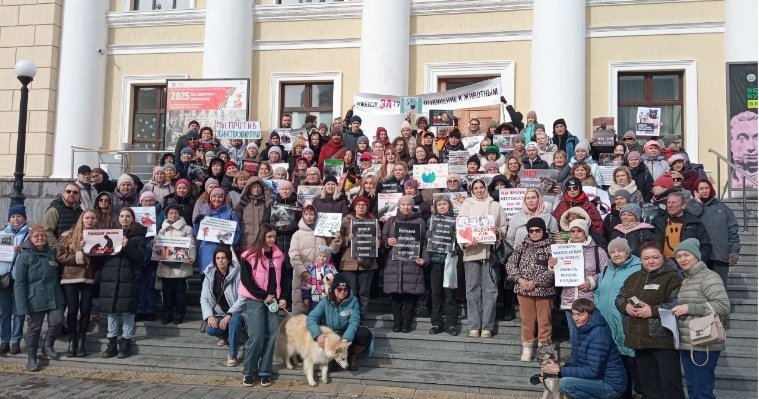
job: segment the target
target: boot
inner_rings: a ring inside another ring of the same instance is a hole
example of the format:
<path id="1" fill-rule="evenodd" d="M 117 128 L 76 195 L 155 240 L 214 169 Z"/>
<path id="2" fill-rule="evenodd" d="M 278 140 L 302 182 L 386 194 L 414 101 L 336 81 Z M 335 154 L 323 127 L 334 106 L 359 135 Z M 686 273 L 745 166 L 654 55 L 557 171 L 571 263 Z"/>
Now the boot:
<path id="1" fill-rule="evenodd" d="M 76 334 L 70 332 L 69 337 L 69 342 L 67 351 L 65 356 L 68 358 L 71 358 L 76 356 L 77 348 L 77 338 Z"/>
<path id="2" fill-rule="evenodd" d="M 87 334 L 83 332 L 79 334 L 78 335 L 76 357 L 84 357 L 87 355 L 85 349 L 86 335 Z"/>
<path id="3" fill-rule="evenodd" d="M 124 359 L 128 358 L 131 354 L 131 339 L 125 339 L 123 338 L 118 341 L 118 353 L 117 358 L 120 359 Z"/>
<path id="4" fill-rule="evenodd" d="M 535 344 L 531 341 L 527 342 L 522 342 L 522 352 L 520 360 L 523 362 L 531 362 L 533 357 L 534 345 Z"/>
<path id="5" fill-rule="evenodd" d="M 27 352 L 27 370 L 30 372 L 35 372 L 40 370 L 39 366 L 37 353 L 38 347 L 39 336 L 35 337 L 27 340 L 26 348 Z"/>
<path id="6" fill-rule="evenodd" d="M 162 320 L 162 324 L 166 325 L 172 322 L 174 318 L 173 313 L 171 310 L 164 310 Z"/>
<path id="7" fill-rule="evenodd" d="M 108 343 L 106 348 L 102 354 L 101 358 L 111 358 L 117 355 L 118 352 L 117 347 L 117 338 L 115 337 L 110 337 L 112 338 L 108 338 Z"/>
<path id="8" fill-rule="evenodd" d="M 58 360 L 59 355 L 54 349 L 55 338 L 48 333 L 46 335 L 43 347 L 43 354 L 50 360 Z"/>
<path id="9" fill-rule="evenodd" d="M 355 344 L 350 346 L 349 350 L 348 363 L 350 371 L 357 371 L 359 368 L 359 360 L 362 354 L 365 350 L 367 346 L 355 345 Z"/>

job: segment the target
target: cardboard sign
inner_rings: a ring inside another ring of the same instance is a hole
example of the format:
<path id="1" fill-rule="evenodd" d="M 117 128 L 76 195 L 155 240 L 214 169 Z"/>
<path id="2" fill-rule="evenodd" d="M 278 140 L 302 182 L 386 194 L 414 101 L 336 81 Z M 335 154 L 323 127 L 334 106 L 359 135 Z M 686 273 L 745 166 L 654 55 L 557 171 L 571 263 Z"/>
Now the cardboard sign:
<path id="1" fill-rule="evenodd" d="M 448 174 L 456 174 L 463 175 L 467 174 L 467 162 L 470 156 L 469 152 L 464 150 L 465 151 L 450 151 L 448 154 Z"/>
<path id="2" fill-rule="evenodd" d="M 533 169 L 524 169 L 519 172 L 520 182 L 518 188 L 535 188 L 543 195 L 554 195 L 554 188 L 561 187 L 561 183 L 557 181 L 558 179 L 558 170 L 544 169 L 545 170 Z"/>
<path id="3" fill-rule="evenodd" d="M 463 244 L 471 243 L 475 238 L 479 243 L 489 244 L 494 244 L 497 238 L 495 232 L 491 231 L 491 227 L 495 226 L 495 215 L 482 215 L 472 217 L 460 216 L 456 218 L 456 239 L 458 243 Z"/>
<path id="4" fill-rule="evenodd" d="M 438 196 L 447 196 L 450 200 L 453 206 L 454 216 L 458 216 L 459 211 L 464 202 L 468 197 L 465 191 L 459 192 L 437 193 L 433 194 L 433 204 Z"/>
<path id="5" fill-rule="evenodd" d="M 614 147 L 616 143 L 616 134 L 614 130 L 594 130 L 592 133 L 592 137 L 595 138 L 595 143 L 591 145 L 594 147 Z"/>
<path id="6" fill-rule="evenodd" d="M 420 114 L 424 113 L 423 106 L 423 97 L 400 97 L 400 113 L 403 114 L 413 113 L 414 114 Z"/>
<path id="7" fill-rule="evenodd" d="M 184 263 L 190 259 L 189 249 L 191 245 L 192 238 L 188 237 L 180 237 L 159 235 L 155 237 L 151 256 L 151 260 L 163 262 L 177 262 Z"/>
<path id="8" fill-rule="evenodd" d="M 304 207 L 308 205 L 312 204 L 314 198 L 316 198 L 323 186 L 309 186 L 299 185 L 297 192 L 297 201 L 300 205 Z"/>
<path id="9" fill-rule="evenodd" d="M 484 136 L 471 136 L 467 137 L 462 137 L 461 141 L 466 151 L 468 151 L 469 155 L 470 156 L 478 154 L 480 149 L 480 144 L 484 138 Z"/>
<path id="10" fill-rule="evenodd" d="M 661 108 L 645 107 L 638 107 L 637 110 L 636 125 L 636 129 L 635 133 L 637 137 L 644 136 L 654 137 L 660 135 L 661 117 Z"/>
<path id="11" fill-rule="evenodd" d="M 314 235 L 321 237 L 328 237 L 333 238 L 339 233 L 341 225 L 342 215 L 341 213 L 318 213 L 316 224 L 314 230 Z"/>
<path id="12" fill-rule="evenodd" d="M 386 221 L 390 216 L 395 216 L 397 211 L 398 205 L 398 201 L 403 195 L 403 193 L 378 193 L 378 219 L 381 221 Z"/>
<path id="13" fill-rule="evenodd" d="M 85 255 L 92 256 L 101 256 L 118 254 L 122 250 L 123 229 L 85 229 L 83 232 L 83 239 L 85 243 L 82 250 Z"/>
<path id="14" fill-rule="evenodd" d="M 222 244 L 231 245 L 233 241 L 238 222 L 236 221 L 210 217 L 204 217 L 200 223 L 198 233 L 196 237 L 199 240 L 207 241 Z"/>
<path id="15" fill-rule="evenodd" d="M 413 262 L 420 258 L 421 248 L 421 226 L 416 223 L 412 223 L 396 222 L 394 234 L 398 244 L 392 247 L 391 255 L 393 261 L 404 261 Z"/>
<path id="16" fill-rule="evenodd" d="M 257 140 L 262 138 L 260 121 L 216 121 L 215 128 L 214 137 L 218 139 L 250 139 Z"/>
<path id="17" fill-rule="evenodd" d="M 147 229 L 146 237 L 154 237 L 157 233 L 157 223 L 156 212 L 155 207 L 131 207 L 131 208 L 135 214 L 135 222 L 138 223 Z"/>
<path id="18" fill-rule="evenodd" d="M 454 114 L 453 110 L 429 110 L 429 126 L 434 127 L 450 127 L 454 126 Z"/>
<path id="19" fill-rule="evenodd" d="M 428 232 L 428 237 L 426 250 L 430 252 L 443 253 L 450 253 L 454 248 L 456 241 L 455 237 L 456 229 L 456 220 L 454 217 L 440 216 L 433 216 L 430 229 Z"/>
<path id="20" fill-rule="evenodd" d="M 504 211 L 506 221 L 509 222 L 512 216 L 522 209 L 522 201 L 527 191 L 527 188 L 503 188 L 499 190 L 499 202 Z"/>
<path id="21" fill-rule="evenodd" d="M 554 269 L 556 287 L 575 287 L 581 284 L 585 281 L 584 268 L 584 258 L 582 244 L 576 243 L 568 244 L 552 244 L 551 249 L 552 257 L 557 258 L 558 262 Z"/>
<path id="22" fill-rule="evenodd" d="M 378 224 L 376 220 L 369 220 L 351 219 L 351 232 L 352 236 L 351 243 L 351 256 L 355 258 L 358 257 L 378 257 L 378 247 L 376 242 L 378 235 Z"/>
<path id="23" fill-rule="evenodd" d="M 280 204 L 272 204 L 271 206 L 270 223 L 276 228 L 295 228 L 302 214 L 302 208 L 297 206 L 284 205 Z"/>
<path id="24" fill-rule="evenodd" d="M 444 164 L 435 164 L 413 165 L 413 177 L 419 184 L 419 189 L 444 188 L 446 187 L 446 182 L 448 175 L 448 164 L 442 163 Z"/>

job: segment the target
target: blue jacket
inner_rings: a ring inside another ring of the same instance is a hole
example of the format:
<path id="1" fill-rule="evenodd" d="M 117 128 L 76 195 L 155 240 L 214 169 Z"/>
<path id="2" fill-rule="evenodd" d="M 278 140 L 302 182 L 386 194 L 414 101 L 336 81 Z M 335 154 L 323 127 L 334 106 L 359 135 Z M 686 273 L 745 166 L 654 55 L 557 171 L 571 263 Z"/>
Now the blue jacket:
<path id="1" fill-rule="evenodd" d="M 314 340 L 321 334 L 320 329 L 322 325 L 330 328 L 342 336 L 342 338 L 352 342 L 359 327 L 361 321 L 360 306 L 357 297 L 351 292 L 348 298 L 338 305 L 329 300 L 325 300 L 319 301 L 318 305 L 308 314 L 307 322 L 307 326 Z M 364 352 L 364 356 L 371 356 L 374 350 L 374 337 L 373 334 L 368 349 Z"/>
<path id="2" fill-rule="evenodd" d="M 29 234 L 29 227 L 26 223 L 19 229 L 15 231 L 14 230 L 9 223 L 2 231 L 2 233 L 14 235 L 13 244 L 20 246 L 26 239 Z M 18 257 L 18 254 L 14 254 L 13 261 L 9 262 L 0 261 L 0 276 L 4 275 L 10 271 L 14 280 L 15 280 L 15 269 L 13 266 L 15 262 Z"/>
<path id="3" fill-rule="evenodd" d="M 594 295 L 594 302 L 607 322 L 619 350 L 625 356 L 634 356 L 634 350 L 624 346 L 625 338 L 622 317 L 615 304 L 616 298 L 628 277 L 641 269 L 641 260 L 636 256 L 631 254 L 630 258 L 617 268 L 610 259 L 610 261 L 600 275 Z"/>
<path id="4" fill-rule="evenodd" d="M 200 274 L 204 273 L 208 265 L 212 263 L 213 253 L 219 244 L 215 242 L 197 239 L 197 250 L 198 262 L 200 269 Z M 203 213 L 202 216 L 234 221 L 238 221 L 236 213 L 232 209 L 231 207 L 225 204 L 220 207 L 216 210 L 211 210 L 210 208 L 206 208 Z M 239 223 L 237 224 L 231 245 L 233 247 L 237 247 L 240 237 L 240 232 Z M 197 220 L 193 226 L 193 231 L 196 238 L 200 228 L 200 220 Z"/>
<path id="5" fill-rule="evenodd" d="M 571 377 L 592 380 L 602 380 L 620 395 L 625 391 L 627 384 L 627 374 L 619 352 L 612 338 L 608 324 L 600 312 L 595 311 L 585 325 L 579 327 L 577 336 L 572 342 L 572 354 L 566 365 L 560 368 L 561 377 Z"/>

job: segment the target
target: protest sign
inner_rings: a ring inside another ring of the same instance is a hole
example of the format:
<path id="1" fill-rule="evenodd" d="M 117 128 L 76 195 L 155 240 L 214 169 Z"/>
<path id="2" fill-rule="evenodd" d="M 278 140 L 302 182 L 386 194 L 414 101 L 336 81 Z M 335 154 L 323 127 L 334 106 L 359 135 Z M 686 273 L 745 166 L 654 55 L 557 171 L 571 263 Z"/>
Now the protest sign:
<path id="1" fill-rule="evenodd" d="M 499 202 L 504 211 L 505 217 L 507 222 L 510 221 L 511 217 L 522 209 L 522 201 L 527 191 L 527 188 L 503 188 L 499 190 Z"/>
<path id="2" fill-rule="evenodd" d="M 453 251 L 456 241 L 455 237 L 456 227 L 456 220 L 454 217 L 440 216 L 433 217 L 428 235 L 426 250 L 430 252 L 443 253 L 448 253 Z"/>
<path id="3" fill-rule="evenodd" d="M 277 129 L 273 129 L 271 133 L 275 132 L 279 135 L 280 139 L 280 144 L 284 147 L 285 151 L 291 151 L 292 149 L 293 133 L 293 129 L 283 128 L 279 128 Z M 295 137 L 297 138 L 297 133 L 295 133 Z"/>
<path id="4" fill-rule="evenodd" d="M 558 181 L 558 170 L 542 169 L 544 170 L 534 169 L 522 169 L 519 173 L 520 182 L 519 183 L 518 188 L 535 188 L 543 195 L 554 195 L 554 187 L 560 187 L 560 183 Z"/>
<path id="5" fill-rule="evenodd" d="M 661 108 L 643 107 L 637 107 L 636 129 L 635 133 L 637 137 L 644 136 L 650 136 L 652 137 L 660 135 L 661 117 Z"/>
<path id="6" fill-rule="evenodd" d="M 448 154 L 448 174 L 456 174 L 463 175 L 467 174 L 467 161 L 471 155 L 468 151 L 462 150 L 464 151 L 450 151 Z"/>
<path id="7" fill-rule="evenodd" d="M 616 143 L 616 134 L 614 130 L 594 130 L 591 137 L 595 138 L 595 143 L 592 144 L 593 147 L 614 147 Z"/>
<path id="8" fill-rule="evenodd" d="M 334 238 L 340 230 L 342 215 L 341 213 L 333 213 L 319 212 L 314 230 L 314 235 L 320 237 L 327 237 Z"/>
<path id="9" fill-rule="evenodd" d="M 403 195 L 403 193 L 378 193 L 378 219 L 381 221 L 386 221 L 390 217 L 396 215 L 398 205 L 398 201 Z"/>
<path id="10" fill-rule="evenodd" d="M 351 243 L 351 256 L 355 258 L 358 257 L 378 257 L 378 248 L 376 240 L 378 236 L 378 225 L 376 220 L 369 220 L 351 219 L 351 232 L 352 236 Z"/>
<path id="11" fill-rule="evenodd" d="M 258 176 L 258 171 L 260 163 L 260 162 L 249 160 L 243 160 L 242 163 L 242 169 L 247 172 L 253 177 Z"/>
<path id="12" fill-rule="evenodd" d="M 216 121 L 215 128 L 214 137 L 218 139 L 252 139 L 256 140 L 262 138 L 260 121 L 229 121 L 225 120 L 223 121 Z"/>
<path id="13" fill-rule="evenodd" d="M 513 151 L 514 147 L 514 142 L 517 136 L 518 135 L 507 135 L 497 134 L 492 136 L 492 145 L 499 147 L 499 152 L 503 153 Z"/>
<path id="14" fill-rule="evenodd" d="M 589 201 L 593 203 L 597 208 L 602 218 L 611 212 L 611 202 L 607 191 L 593 186 L 583 186 L 583 190 L 587 196 Z"/>
<path id="15" fill-rule="evenodd" d="M 224 244 L 231 245 L 234 237 L 238 222 L 233 220 L 228 220 L 206 216 L 201 220 L 196 238 L 200 240 Z"/>
<path id="16" fill-rule="evenodd" d="M 615 159 L 613 153 L 601 153 L 599 156 L 598 165 L 598 169 L 601 173 L 603 182 L 610 186 L 614 181 L 613 171 L 618 167 L 623 165 L 623 159 Z"/>
<path id="17" fill-rule="evenodd" d="M 419 189 L 442 188 L 446 188 L 446 180 L 448 176 L 448 165 L 444 163 L 442 164 L 433 164 L 413 165 L 413 177 L 419 184 Z"/>
<path id="18" fill-rule="evenodd" d="M 424 113 L 423 104 L 423 97 L 400 97 L 400 114 L 406 114 L 410 113 L 415 114 L 420 114 Z"/>
<path id="19" fill-rule="evenodd" d="M 151 260 L 165 262 L 185 262 L 191 259 L 190 257 L 189 250 L 192 238 L 188 237 L 181 237 L 160 235 L 155 237 L 151 256 Z"/>
<path id="20" fill-rule="evenodd" d="M 571 243 L 569 244 L 551 244 L 551 251 L 552 257 L 557 258 L 558 262 L 554 269 L 556 287 L 575 287 L 581 284 L 585 281 L 584 270 L 584 258 L 582 244 L 578 243 Z"/>
<path id="21" fill-rule="evenodd" d="M 454 126 L 454 121 L 453 117 L 454 115 L 453 110 L 429 110 L 429 126 L 434 127 L 450 127 Z"/>
<path id="22" fill-rule="evenodd" d="M 98 256 L 118 254 L 122 250 L 123 229 L 85 229 L 83 232 L 83 239 L 85 243 L 82 249 L 83 253 L 89 256 Z"/>
<path id="23" fill-rule="evenodd" d="M 615 131 L 615 121 L 614 117 L 596 117 L 592 119 L 592 131 L 604 131 L 608 130 Z"/>
<path id="24" fill-rule="evenodd" d="M 394 237 L 397 241 L 396 245 L 392 247 L 391 257 L 395 261 L 404 261 L 413 262 L 420 258 L 421 250 L 421 226 L 416 223 L 412 223 L 396 222 L 395 225 Z"/>
<path id="25" fill-rule="evenodd" d="M 463 244 L 471 243 L 475 238 L 479 243 L 490 244 L 494 244 L 497 238 L 495 232 L 491 231 L 491 227 L 495 226 L 495 215 L 482 215 L 470 217 L 460 216 L 456 218 L 456 238 L 458 243 Z"/>
<path id="26" fill-rule="evenodd" d="M 131 207 L 131 208 L 135 214 L 135 222 L 138 223 L 147 229 L 146 237 L 154 237 L 157 233 L 157 222 L 156 211 L 155 207 Z"/>
<path id="27" fill-rule="evenodd" d="M 470 156 L 478 154 L 480 148 L 480 144 L 484 138 L 484 136 L 470 136 L 468 137 L 462 137 L 461 142 L 464 147 L 468 152 Z"/>
<path id="28" fill-rule="evenodd" d="M 271 207 L 270 222 L 274 227 L 283 228 L 296 228 L 302 212 L 302 208 L 297 206 L 284 205 L 280 204 L 272 204 Z"/>
<path id="29" fill-rule="evenodd" d="M 459 192 L 435 193 L 433 195 L 433 204 L 439 196 L 447 196 L 450 200 L 453 205 L 454 216 L 458 216 L 459 210 L 463 204 L 467 197 L 467 193 L 464 191 Z"/>
<path id="30" fill-rule="evenodd" d="M 335 177 L 335 178 L 339 183 L 342 173 L 343 175 L 344 162 L 342 159 L 325 159 L 323 167 L 323 179 L 330 175 Z"/>
<path id="31" fill-rule="evenodd" d="M 13 262 L 15 254 L 14 248 L 15 244 L 15 236 L 12 234 L 0 233 L 0 261 L 7 262 Z"/>
<path id="32" fill-rule="evenodd" d="M 316 198 L 323 186 L 311 186 L 299 185 L 297 192 L 297 202 L 302 206 L 306 206 L 312 204 L 314 198 Z"/>

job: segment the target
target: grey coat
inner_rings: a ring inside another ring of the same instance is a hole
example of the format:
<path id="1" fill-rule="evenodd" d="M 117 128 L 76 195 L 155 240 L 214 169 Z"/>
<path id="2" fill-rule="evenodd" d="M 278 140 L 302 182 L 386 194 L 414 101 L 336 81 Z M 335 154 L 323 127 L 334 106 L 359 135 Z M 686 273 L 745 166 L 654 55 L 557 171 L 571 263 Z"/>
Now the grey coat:
<path id="1" fill-rule="evenodd" d="M 694 318 L 704 316 L 708 310 L 706 303 L 710 303 L 720 317 L 726 317 L 730 311 L 730 302 L 725 288 L 719 275 L 708 269 L 705 263 L 699 261 L 686 272 L 677 298 L 678 304 L 687 304 L 689 308 L 688 314 L 677 319 L 680 336 L 680 350 L 709 351 L 725 351 L 725 344 L 692 347 L 690 339 L 689 321 Z"/>
<path id="2" fill-rule="evenodd" d="M 216 274 L 216 266 L 208 266 L 205 271 L 205 278 L 203 281 L 200 300 L 203 320 L 207 320 L 210 316 L 222 316 L 225 314 L 220 307 L 217 306 L 217 299 L 213 293 L 213 287 Z M 240 268 L 238 263 L 234 261 L 230 263 L 228 272 L 223 285 L 225 299 L 230 307 L 228 313 L 236 314 L 241 313 L 245 316 L 243 302 L 238 300 L 238 287 L 240 283 Z"/>
<path id="3" fill-rule="evenodd" d="M 689 201 L 687 207 L 688 211 L 699 218 L 703 225 L 708 228 L 712 247 L 710 260 L 718 261 L 727 263 L 729 253 L 740 253 L 741 248 L 738 223 L 733 211 L 726 205 L 714 197 L 705 204 L 699 203 L 693 200 Z"/>

